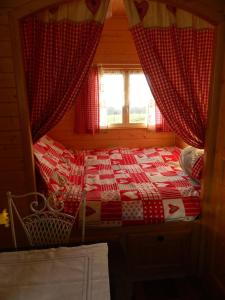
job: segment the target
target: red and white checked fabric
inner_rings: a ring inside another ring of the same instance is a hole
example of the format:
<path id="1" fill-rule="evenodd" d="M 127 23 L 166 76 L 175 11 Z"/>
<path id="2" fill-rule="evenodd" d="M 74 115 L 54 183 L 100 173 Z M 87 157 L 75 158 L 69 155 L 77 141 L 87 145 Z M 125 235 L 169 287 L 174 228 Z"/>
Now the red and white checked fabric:
<path id="1" fill-rule="evenodd" d="M 197 217 L 200 213 L 200 201 L 199 197 L 200 189 L 200 185 L 189 177 L 181 168 L 179 164 L 179 159 L 180 149 L 174 147 L 141 149 L 137 148 L 131 149 L 124 148 L 120 149 L 108 149 L 81 151 L 73 154 L 47 137 L 44 137 L 34 145 L 34 152 L 37 164 L 50 192 L 61 192 L 63 197 L 59 198 L 64 201 L 64 208 L 67 213 L 77 214 L 81 203 L 81 192 L 85 187 L 86 193 L 87 207 L 86 224 L 94 226 L 116 226 L 160 223 L 172 220 L 191 220 Z"/>
<path id="2" fill-rule="evenodd" d="M 32 15 L 23 21 L 22 26 L 23 46 L 29 106 L 33 141 L 35 142 L 59 122 L 67 111 L 69 110 L 79 94 L 83 83 L 85 80 L 94 56 L 100 37 L 103 25 L 94 21 L 88 21 L 77 23 L 71 21 L 63 20 L 59 22 L 53 22 L 45 23 L 36 17 Z"/>
<path id="3" fill-rule="evenodd" d="M 204 148 L 207 116 L 211 70 L 213 58 L 214 29 L 203 29 L 199 30 L 190 28 L 177 28 L 174 26 L 167 28 L 145 28 L 140 24 L 133 27 L 131 30 L 137 50 L 143 69 L 151 84 L 151 88 L 156 102 L 161 112 L 169 125 L 186 143 L 198 148 Z"/>
<path id="4" fill-rule="evenodd" d="M 198 148 L 204 148 L 205 137 L 210 83 L 211 72 L 213 60 L 214 38 L 215 27 L 198 17 L 190 13 L 172 6 L 148 0 L 144 1 L 136 1 L 124 0 L 132 33 L 141 64 L 159 109 L 169 126 L 176 133 L 188 144 Z"/>
<path id="5" fill-rule="evenodd" d="M 199 180 L 202 178 L 202 174 L 204 165 L 204 156 L 202 156 L 204 155 L 200 156 L 193 166 L 192 171 L 192 175 L 191 173 L 192 178 Z"/>
<path id="6" fill-rule="evenodd" d="M 99 94 L 99 80 L 98 67 L 94 66 L 89 72 L 88 77 L 85 83 L 79 96 L 76 101 L 75 106 L 75 118 L 74 131 L 77 133 L 90 133 L 94 134 L 99 131 L 100 127 L 100 117 Z"/>

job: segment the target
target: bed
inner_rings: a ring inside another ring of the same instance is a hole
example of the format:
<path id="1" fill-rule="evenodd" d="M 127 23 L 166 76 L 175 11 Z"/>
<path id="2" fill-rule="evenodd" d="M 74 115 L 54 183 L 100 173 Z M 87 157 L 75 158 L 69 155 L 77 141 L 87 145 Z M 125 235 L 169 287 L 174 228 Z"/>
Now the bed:
<path id="1" fill-rule="evenodd" d="M 125 148 L 98 149 L 94 150 L 78 151 L 74 153 L 64 148 L 64 146 L 48 137 L 44 136 L 34 147 L 34 152 L 39 170 L 47 185 L 49 191 L 54 192 L 61 191 L 65 204 L 64 208 L 67 213 L 78 214 L 82 195 L 82 190 L 86 190 L 86 222 L 87 226 L 122 226 L 144 224 L 156 224 L 176 220 L 183 220 L 188 221 L 196 219 L 200 213 L 200 184 L 185 173 L 179 163 L 180 149 L 176 147 L 154 148 L 145 149 L 135 148 L 131 149 Z"/>
<path id="2" fill-rule="evenodd" d="M 110 296 L 108 270 L 108 248 L 106 244 L 87 245 L 86 246 L 53 248 L 41 250 L 35 250 L 0 253 L 0 262 L 1 266 L 0 271 L 1 282 L 0 283 L 0 298 L 6 300 L 22 300 L 26 299 L 33 300 L 45 299 L 90 300 L 109 300 Z"/>
<path id="3" fill-rule="evenodd" d="M 175 147 L 153 148 L 145 149 L 135 148 L 131 149 L 122 148 L 99 149 L 80 151 L 71 151 L 49 137 L 44 135 L 34 146 L 34 153 L 37 166 L 50 192 L 58 192 L 63 201 L 66 212 L 81 218 L 82 213 L 80 209 L 82 193 L 85 189 L 86 205 L 86 242 L 119 242 L 125 251 L 130 269 L 129 275 L 135 280 L 182 275 L 196 272 L 198 259 L 199 217 L 201 211 L 200 198 L 200 182 L 181 167 L 181 149 Z M 192 162 L 193 171 L 196 164 L 198 159 Z"/>

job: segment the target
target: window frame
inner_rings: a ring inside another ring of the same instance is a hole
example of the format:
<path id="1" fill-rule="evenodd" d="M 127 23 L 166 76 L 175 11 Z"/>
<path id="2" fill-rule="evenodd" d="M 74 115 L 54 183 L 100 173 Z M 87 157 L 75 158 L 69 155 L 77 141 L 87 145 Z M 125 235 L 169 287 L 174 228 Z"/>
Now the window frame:
<path id="1" fill-rule="evenodd" d="M 149 128 L 148 124 L 144 123 L 129 123 L 129 111 L 130 107 L 129 102 L 129 75 L 133 73 L 139 73 L 144 74 L 143 69 L 142 71 L 141 67 L 135 68 L 129 67 L 131 68 L 124 68 L 120 67 L 116 68 L 102 67 L 102 69 L 100 73 L 100 76 L 104 75 L 105 72 L 107 74 L 119 72 L 117 73 L 122 73 L 124 78 L 124 105 L 122 108 L 122 123 L 120 124 L 121 123 L 110 124 L 106 126 L 100 126 L 100 129 L 104 130 L 107 129 L 120 129 L 139 128 Z"/>

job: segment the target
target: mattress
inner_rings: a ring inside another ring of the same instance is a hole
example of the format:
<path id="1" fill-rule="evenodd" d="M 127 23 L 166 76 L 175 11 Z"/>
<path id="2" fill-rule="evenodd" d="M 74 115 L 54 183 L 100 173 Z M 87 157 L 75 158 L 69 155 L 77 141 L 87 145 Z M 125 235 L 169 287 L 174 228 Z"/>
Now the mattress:
<path id="1" fill-rule="evenodd" d="M 45 138 L 40 141 L 34 147 L 37 164 L 51 192 L 62 191 L 65 212 L 76 215 L 80 209 L 82 190 L 86 190 L 86 226 L 122 226 L 144 224 L 155 224 L 170 221 L 184 220 L 187 221 L 192 220 L 199 216 L 200 212 L 200 184 L 189 177 L 182 169 L 179 163 L 180 149 L 176 147 L 152 148 L 135 148 L 131 149 L 125 148 L 99 149 L 95 150 L 80 151 L 72 153 L 50 140 Z"/>
<path id="2" fill-rule="evenodd" d="M 1 279 L 0 284 L 0 299 L 9 300 L 23 300 L 27 299 L 32 300 L 63 300 L 110 300 L 110 295 L 108 269 L 108 249 L 107 244 L 102 243 L 93 245 L 66 248 L 64 247 L 54 249 L 36 250 L 0 253 L 0 275 Z"/>

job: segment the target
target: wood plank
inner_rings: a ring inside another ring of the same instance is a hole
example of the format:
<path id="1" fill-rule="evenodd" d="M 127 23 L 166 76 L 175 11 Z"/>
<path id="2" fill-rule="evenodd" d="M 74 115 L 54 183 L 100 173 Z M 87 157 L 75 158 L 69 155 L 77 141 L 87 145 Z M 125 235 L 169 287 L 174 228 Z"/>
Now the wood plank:
<path id="1" fill-rule="evenodd" d="M 0 25 L 0 41 L 9 41 L 10 39 L 10 34 L 9 27 L 6 25 Z"/>
<path id="2" fill-rule="evenodd" d="M 24 163 L 24 175 L 26 179 L 26 186 L 28 190 L 32 191 L 36 191 L 35 170 L 34 160 L 33 153 L 33 148 L 31 132 L 30 128 L 29 111 L 27 98 L 26 81 L 24 71 L 23 56 L 21 36 L 20 26 L 19 20 L 14 14 L 10 14 L 10 23 L 11 41 L 13 48 L 13 58 L 15 75 L 16 81 L 18 101 L 18 105 L 20 118 L 20 128 L 22 136 L 23 144 L 21 147 L 21 149 L 25 158 Z M 37 3 L 33 1 L 31 3 L 36 7 Z M 41 6 L 47 5 L 47 2 L 43 3 L 42 1 Z M 25 15 L 29 14 L 29 10 L 26 9 L 26 13 Z"/>
<path id="3" fill-rule="evenodd" d="M 12 187 L 22 185 L 24 185 L 25 182 L 24 173 L 23 171 L 1 171 L 0 169 L 0 177 L 1 185 L 3 185 L 6 192 L 10 187 Z"/>
<path id="4" fill-rule="evenodd" d="M 123 16 L 119 17 L 115 16 L 106 20 L 104 25 L 103 32 L 104 34 L 104 31 L 116 30 L 118 31 L 122 29 L 122 30 L 124 29 L 128 30 L 129 25 L 128 24 L 128 20 L 126 16 Z"/>
<path id="5" fill-rule="evenodd" d="M 0 117 L 2 116 L 6 117 L 11 116 L 18 116 L 18 107 L 17 103 L 1 103 L 0 106 Z"/>
<path id="6" fill-rule="evenodd" d="M 0 88 L 0 102 L 16 102 L 17 98 L 17 93 L 15 88 Z"/>
<path id="7" fill-rule="evenodd" d="M 31 1 L 29 0 L 1 0 L 0 8 L 1 6 L 1 8 L 5 7 L 8 8 L 12 8 L 16 7 L 21 6 Z"/>
<path id="8" fill-rule="evenodd" d="M 23 170 L 24 166 L 24 160 L 21 158 L 0 158 L 1 171 L 10 171 Z"/>
<path id="9" fill-rule="evenodd" d="M 19 147 L 18 145 L 16 146 L 12 144 L 8 144 L 4 145 L 0 145 L 0 155 L 1 159 L 6 158 L 16 158 L 20 159 L 24 157 L 23 150 L 21 146 Z"/>
<path id="10" fill-rule="evenodd" d="M 175 138 L 175 145 L 180 148 L 184 148 L 188 146 L 189 145 L 185 143 L 181 138 L 176 135 Z"/>
<path id="11" fill-rule="evenodd" d="M 128 55 L 124 54 L 120 55 L 110 55 L 110 53 L 100 54 L 102 53 L 96 53 L 96 56 L 94 61 L 92 62 L 95 64 L 111 65 L 122 65 L 120 66 L 135 64 L 140 64 L 140 61 L 137 55 Z M 101 57 L 105 56 L 104 57 L 104 58 Z"/>
<path id="12" fill-rule="evenodd" d="M 15 131 L 16 130 L 12 131 L 0 131 L 0 144 L 4 145 L 8 144 L 15 145 L 21 145 L 22 143 L 22 139 L 21 132 L 19 131 Z"/>
<path id="13" fill-rule="evenodd" d="M 12 47 L 10 41 L 0 41 L 0 57 L 12 57 Z"/>
<path id="14" fill-rule="evenodd" d="M 5 25 L 9 24 L 8 15 L 7 14 L 2 12 L 1 14 L 0 12 L 0 23 L 1 25 Z"/>
<path id="15" fill-rule="evenodd" d="M 0 73 L 0 87 L 14 87 L 16 86 L 15 77 L 13 73 Z"/>
<path id="16" fill-rule="evenodd" d="M 12 73 L 13 71 L 13 62 L 11 58 L 0 58 L 0 73 Z"/>
<path id="17" fill-rule="evenodd" d="M 20 128 L 20 123 L 18 118 L 14 117 L 1 117 L 0 120 L 0 131 L 11 130 L 19 130 Z"/>

